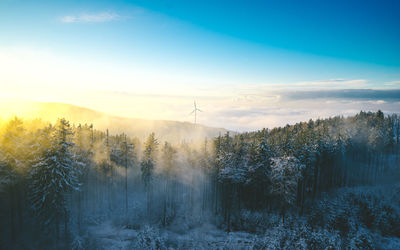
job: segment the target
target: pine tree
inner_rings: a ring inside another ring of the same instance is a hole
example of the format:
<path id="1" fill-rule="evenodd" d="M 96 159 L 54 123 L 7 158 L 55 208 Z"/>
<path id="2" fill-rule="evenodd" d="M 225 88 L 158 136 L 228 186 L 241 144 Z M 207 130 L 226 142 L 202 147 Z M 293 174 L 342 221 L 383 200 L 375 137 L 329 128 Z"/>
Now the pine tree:
<path id="1" fill-rule="evenodd" d="M 151 183 L 156 162 L 156 155 L 158 146 L 158 142 L 156 138 L 154 133 L 151 133 L 147 140 L 145 144 L 145 148 L 143 153 L 143 157 L 141 163 L 142 179 L 144 182 L 145 187 L 147 194 L 147 209 L 148 213 L 150 213 L 152 193 Z"/>
<path id="2" fill-rule="evenodd" d="M 266 135 L 263 133 L 260 138 L 257 138 L 254 142 L 250 144 L 249 149 L 249 154 L 248 171 L 246 175 L 246 185 L 248 188 L 254 195 L 248 197 L 253 207 L 262 206 L 267 202 L 266 196 L 268 193 L 267 189 L 269 186 L 270 163 L 270 159 L 272 154 L 270 147 L 268 145 Z"/>
<path id="3" fill-rule="evenodd" d="M 281 157 L 277 158 L 272 158 L 271 161 L 271 175 L 270 175 L 272 187 L 271 190 L 272 194 L 276 196 L 281 208 L 282 220 L 284 224 L 285 215 L 287 207 L 293 204 L 295 200 L 297 192 L 298 181 L 302 178 L 301 172 L 304 167 L 295 157 Z"/>
<path id="4" fill-rule="evenodd" d="M 68 218 L 67 195 L 73 190 L 79 190 L 78 171 L 76 166 L 79 164 L 74 158 L 70 151 L 73 144 L 71 140 L 72 131 L 70 127 L 69 122 L 64 119 L 59 119 L 55 129 L 51 135 L 51 143 L 50 148 L 46 149 L 33 166 L 31 172 L 31 182 L 30 186 L 32 207 L 42 226 L 55 225 L 57 240 L 59 237 L 60 218 L 64 217 L 64 232 L 67 239 L 68 227 Z"/>
<path id="5" fill-rule="evenodd" d="M 136 157 L 134 149 L 134 144 L 127 141 L 127 137 L 128 136 L 124 135 L 124 140 L 122 144 L 122 155 L 123 159 L 122 159 L 125 171 L 125 212 L 127 215 L 128 207 L 128 168 L 134 165 L 135 160 L 136 162 Z"/>
<path id="6" fill-rule="evenodd" d="M 86 199 L 84 198 L 90 196 L 88 193 L 89 189 L 88 186 L 97 184 L 95 183 L 89 183 L 90 170 L 94 164 L 92 160 L 95 153 L 92 146 L 91 133 L 91 127 L 86 124 L 83 125 L 79 124 L 74 130 L 74 145 L 72 151 L 76 160 L 81 163 L 76 166 L 78 169 L 78 177 L 83 184 L 84 182 L 86 187 L 84 190 L 82 189 L 77 192 L 77 222 L 78 232 L 81 233 L 82 227 L 81 228 L 82 220 L 82 207 L 84 207 L 81 201 Z"/>
<path id="7" fill-rule="evenodd" d="M 172 183 L 175 179 L 176 175 L 175 171 L 177 170 L 174 168 L 176 164 L 176 156 L 177 152 L 175 148 L 174 148 L 167 142 L 166 141 L 162 149 L 162 153 L 161 158 L 163 167 L 162 170 L 162 175 L 163 173 L 165 179 L 164 188 L 163 212 L 162 226 L 166 226 L 167 222 L 167 214 L 172 207 L 173 202 L 172 199 L 173 196 L 171 192 Z"/>
<path id="8" fill-rule="evenodd" d="M 10 169 L 8 164 L 5 161 L 2 153 L 0 150 L 0 192 L 4 192 L 6 188 L 11 182 L 12 176 L 11 169 Z"/>
<path id="9" fill-rule="evenodd" d="M 22 230 L 23 224 L 23 211 L 22 211 L 24 191 L 24 185 L 27 169 L 26 141 L 25 140 L 26 131 L 22 120 L 16 117 L 14 119 L 10 120 L 6 126 L 1 140 L 2 148 L 3 168 L 6 174 L 8 180 L 7 183 L 9 197 L 8 197 L 11 225 L 11 242 L 16 241 L 16 232 Z"/>

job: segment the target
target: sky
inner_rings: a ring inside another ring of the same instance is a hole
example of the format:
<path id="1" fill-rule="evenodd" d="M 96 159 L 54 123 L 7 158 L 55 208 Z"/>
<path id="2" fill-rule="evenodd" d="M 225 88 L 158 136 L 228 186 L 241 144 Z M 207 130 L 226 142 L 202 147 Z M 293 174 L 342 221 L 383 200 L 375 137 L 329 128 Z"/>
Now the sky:
<path id="1" fill-rule="evenodd" d="M 95 109 L 119 116 L 192 122 L 195 117 L 189 116 L 195 99 L 202 111 L 198 117 L 198 123 L 242 131 L 278 126 L 314 118 L 353 114 L 361 110 L 382 110 L 388 113 L 399 112 L 400 103 L 400 1 L 286 1 L 171 1 L 167 0 L 109 1 L 38 1 L 0 0 L 0 98 L 69 103 Z"/>

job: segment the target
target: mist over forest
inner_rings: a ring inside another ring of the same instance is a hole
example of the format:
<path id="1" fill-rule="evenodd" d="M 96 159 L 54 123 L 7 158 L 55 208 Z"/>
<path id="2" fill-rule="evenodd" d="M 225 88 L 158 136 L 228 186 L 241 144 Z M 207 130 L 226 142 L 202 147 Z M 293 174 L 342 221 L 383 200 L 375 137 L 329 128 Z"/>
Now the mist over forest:
<path id="1" fill-rule="evenodd" d="M 135 137 L 143 141 L 149 134 L 154 132 L 159 140 L 165 140 L 174 143 L 185 141 L 201 141 L 205 138 L 211 138 L 221 134 L 225 134 L 228 130 L 221 128 L 210 127 L 199 124 L 194 124 L 191 122 L 186 122 L 167 120 L 152 120 L 122 117 L 70 104 L 62 103 L 47 103 L 28 101 L 15 100 L 11 101 L 0 102 L 0 117 L 6 120 L 15 116 L 20 116 L 30 120 L 36 119 L 40 119 L 46 122 L 55 123 L 61 116 L 73 124 L 93 124 L 97 130 L 105 131 L 108 130 L 110 134 L 127 134 L 128 136 Z"/>
<path id="2" fill-rule="evenodd" d="M 101 130 L 96 128 L 96 124 L 76 124 L 62 118 L 52 123 L 38 119 L 11 118 L 0 122 L 0 249 L 377 249 L 400 249 L 400 117 L 395 114 L 386 115 L 379 112 L 361 112 L 353 116 L 311 120 L 276 128 L 234 134 L 227 132 L 200 140 L 169 141 L 158 137 L 157 133 L 148 133 L 145 137 L 124 133 L 111 133 L 112 127 Z"/>
<path id="3" fill-rule="evenodd" d="M 238 249 L 329 250 L 400 249 L 400 0 L 297 1 L 193 0 L 57 0 L 0 0 L 0 250 L 234 250 Z"/>

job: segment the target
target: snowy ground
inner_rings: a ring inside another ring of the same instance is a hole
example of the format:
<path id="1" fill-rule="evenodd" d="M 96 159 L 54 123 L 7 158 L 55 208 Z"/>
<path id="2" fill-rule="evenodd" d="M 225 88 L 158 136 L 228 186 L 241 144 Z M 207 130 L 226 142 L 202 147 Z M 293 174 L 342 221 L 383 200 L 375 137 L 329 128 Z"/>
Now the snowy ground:
<path id="1" fill-rule="evenodd" d="M 222 220 L 208 216 L 209 220 L 199 213 L 185 213 L 186 210 L 180 210 L 177 217 L 165 228 L 161 226 L 160 221 L 156 219 L 150 222 L 146 219 L 145 212 L 137 203 L 133 204 L 129 219 L 124 219 L 122 210 L 115 213 L 119 216 L 111 217 L 105 214 L 97 219 L 88 216 L 86 222 L 88 226 L 82 237 L 76 237 L 71 246 L 75 249 L 196 249 L 400 249 L 400 242 L 398 226 L 400 201 L 398 199 L 399 185 L 393 186 L 345 188 L 324 196 L 320 200 L 310 207 L 310 211 L 300 218 L 297 212 L 287 216 L 283 225 L 280 215 L 276 213 L 241 211 L 240 216 L 242 226 L 246 231 L 225 232 Z M 366 217 L 371 222 L 369 226 L 365 222 Z"/>
<path id="2" fill-rule="evenodd" d="M 116 250 L 121 249 L 308 249 L 312 246 L 316 249 L 342 249 L 341 245 L 344 241 L 339 234 L 326 231 L 316 232 L 312 232 L 305 228 L 295 228 L 291 229 L 281 225 L 271 229 L 261 235 L 244 232 L 225 232 L 217 228 L 211 224 L 205 224 L 189 230 L 185 232 L 176 232 L 172 230 L 160 229 L 146 225 L 139 229 L 129 229 L 119 226 L 114 225 L 111 221 L 107 221 L 98 225 L 90 227 L 89 234 L 85 236 L 90 239 L 90 248 Z M 368 248 L 365 242 L 372 241 L 373 245 L 380 249 L 400 249 L 400 238 L 383 237 L 376 235 L 365 236 L 360 229 L 360 233 L 348 239 L 346 245 L 349 245 L 349 249 L 375 249 L 373 248 Z"/>
<path id="3" fill-rule="evenodd" d="M 253 249 L 255 241 L 255 235 L 243 232 L 234 232 L 228 233 L 218 229 L 214 226 L 210 224 L 206 224 L 194 229 L 180 233 L 168 230 L 162 230 L 149 226 L 145 226 L 138 230 L 124 228 L 113 225 L 109 220 L 99 225 L 90 227 L 90 236 L 101 249 L 137 249 L 141 248 L 160 249 L 210 249 L 224 249 L 232 247 L 246 249 Z"/>

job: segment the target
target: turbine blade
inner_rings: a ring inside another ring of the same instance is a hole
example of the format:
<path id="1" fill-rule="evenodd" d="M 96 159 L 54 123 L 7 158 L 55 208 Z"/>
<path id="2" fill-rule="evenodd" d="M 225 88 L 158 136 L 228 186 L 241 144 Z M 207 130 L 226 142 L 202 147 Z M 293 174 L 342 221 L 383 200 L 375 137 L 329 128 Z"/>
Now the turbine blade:
<path id="1" fill-rule="evenodd" d="M 197 111 L 203 112 L 205 112 L 201 110 L 197 108 Z"/>
<path id="2" fill-rule="evenodd" d="M 190 113 L 189 114 L 189 115 L 193 114 L 196 110 L 194 110 Z"/>

